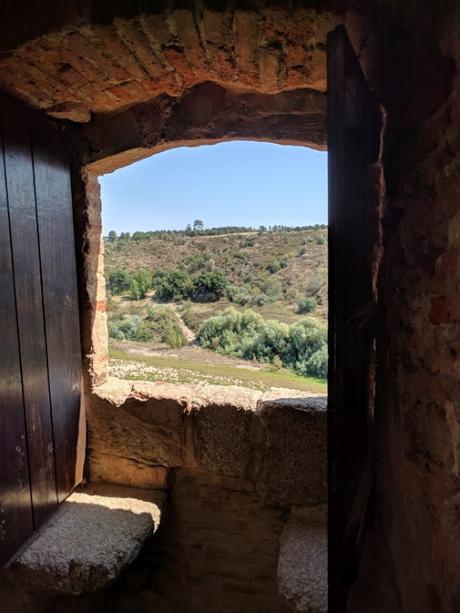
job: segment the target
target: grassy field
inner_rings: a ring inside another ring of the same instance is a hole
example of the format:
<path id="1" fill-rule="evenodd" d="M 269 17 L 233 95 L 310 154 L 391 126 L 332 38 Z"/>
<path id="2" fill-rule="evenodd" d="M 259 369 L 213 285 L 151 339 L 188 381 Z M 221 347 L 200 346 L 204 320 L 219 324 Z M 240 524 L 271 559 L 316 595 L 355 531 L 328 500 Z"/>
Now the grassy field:
<path id="1" fill-rule="evenodd" d="M 327 394 L 327 386 L 324 380 L 298 376 L 286 369 L 282 368 L 274 370 L 264 366 L 259 370 L 221 364 L 212 364 L 185 358 L 166 356 L 146 356 L 111 348 L 109 353 L 111 360 L 111 373 L 119 378 L 148 380 L 155 381 L 168 381 L 178 383 L 195 383 L 204 382 L 223 385 L 238 385 L 263 390 L 267 390 L 274 387 L 323 394 Z"/>

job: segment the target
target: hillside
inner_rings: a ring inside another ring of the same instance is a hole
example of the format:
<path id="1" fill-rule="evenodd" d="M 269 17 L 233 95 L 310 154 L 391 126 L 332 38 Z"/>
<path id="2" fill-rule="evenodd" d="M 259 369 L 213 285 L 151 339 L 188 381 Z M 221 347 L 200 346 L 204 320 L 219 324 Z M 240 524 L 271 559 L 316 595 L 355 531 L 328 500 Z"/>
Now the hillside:
<path id="1" fill-rule="evenodd" d="M 153 273 L 159 270 L 171 270 L 183 268 L 192 274 L 204 270 L 221 270 L 236 287 L 245 288 L 254 296 L 268 290 L 276 300 L 269 305 L 252 305 L 265 316 L 290 322 L 293 318 L 297 301 L 304 296 L 313 296 L 318 304 L 313 315 L 325 318 L 327 311 L 327 230 L 323 228 L 313 228 L 298 231 L 256 232 L 209 236 L 189 236 L 182 234 L 168 236 L 156 235 L 140 240 L 118 240 L 113 243 L 106 241 L 105 266 L 107 280 L 114 269 L 119 268 L 132 272 L 144 267 Z M 283 307 L 288 309 L 283 314 Z"/>
<path id="2" fill-rule="evenodd" d="M 228 384 L 249 384 L 258 389 L 268 389 L 272 386 L 290 387 L 299 390 L 317 390 L 323 386 L 327 367 L 326 319 L 327 315 L 327 228 L 323 226 L 271 231 L 226 231 L 138 233 L 116 237 L 113 232 L 105 240 L 105 265 L 109 302 L 108 324 L 110 341 L 112 374 L 127 378 L 177 381 L 204 381 Z"/>

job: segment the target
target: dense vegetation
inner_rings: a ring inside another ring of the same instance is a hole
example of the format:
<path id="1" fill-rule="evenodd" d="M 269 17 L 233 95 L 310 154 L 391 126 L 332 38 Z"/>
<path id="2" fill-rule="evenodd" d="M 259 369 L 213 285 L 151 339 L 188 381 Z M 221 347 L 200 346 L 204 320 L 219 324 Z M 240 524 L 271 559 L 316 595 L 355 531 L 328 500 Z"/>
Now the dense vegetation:
<path id="1" fill-rule="evenodd" d="M 312 313 L 321 317 L 325 317 L 327 305 L 327 257 L 326 230 L 321 227 L 313 227 L 305 230 L 284 230 L 223 235 L 206 235 L 188 236 L 183 232 L 145 232 L 142 240 L 116 237 L 115 242 L 106 242 L 106 264 L 108 288 L 112 295 L 128 295 L 134 299 L 142 299 L 151 289 L 155 290 L 157 299 L 164 302 L 190 300 L 197 302 L 210 302 L 224 298 L 237 305 L 250 306 L 258 311 L 265 305 L 276 302 L 287 306 L 289 312 Z M 204 275 L 194 281 L 194 287 L 191 282 L 197 275 Z"/>
<path id="2" fill-rule="evenodd" d="M 263 362 L 269 362 L 279 367 L 283 365 L 292 369 L 299 374 L 323 378 L 327 377 L 327 331 L 325 325 L 312 318 L 306 318 L 290 326 L 276 321 L 265 321 L 260 315 L 249 309 L 241 312 L 231 307 L 226 309 L 220 314 L 210 318 L 202 325 L 198 333 L 197 339 L 201 346 L 212 349 L 230 356 Z"/>
<path id="3" fill-rule="evenodd" d="M 228 283 L 226 276 L 221 271 L 207 271 L 192 276 L 186 270 L 180 270 L 166 271 L 160 270 L 153 274 L 152 286 L 155 291 L 155 295 L 158 300 L 165 301 L 177 301 L 190 299 L 195 302 L 214 302 L 219 300 L 223 295 Z"/>
<path id="4" fill-rule="evenodd" d="M 258 229 L 230 227 L 205 230 L 199 219 L 182 231 L 137 232 L 132 235 L 110 233 L 106 240 L 106 270 L 110 309 L 109 316 L 109 335 L 113 340 L 164 344 L 178 349 L 185 344 L 184 330 L 190 340 L 194 332 L 200 346 L 234 358 L 259 361 L 276 368 L 286 367 L 301 375 L 325 378 L 327 370 L 327 350 L 325 318 L 327 310 L 327 234 L 325 226 L 298 228 L 275 227 Z"/>
<path id="5" fill-rule="evenodd" d="M 171 347 L 181 347 L 187 342 L 181 330 L 177 316 L 172 309 L 162 305 L 152 307 L 148 307 L 146 316 L 134 311 L 122 313 L 118 313 L 109 317 L 108 326 L 109 336 L 115 340 L 130 340 L 142 342 L 156 341 L 167 345 Z"/>

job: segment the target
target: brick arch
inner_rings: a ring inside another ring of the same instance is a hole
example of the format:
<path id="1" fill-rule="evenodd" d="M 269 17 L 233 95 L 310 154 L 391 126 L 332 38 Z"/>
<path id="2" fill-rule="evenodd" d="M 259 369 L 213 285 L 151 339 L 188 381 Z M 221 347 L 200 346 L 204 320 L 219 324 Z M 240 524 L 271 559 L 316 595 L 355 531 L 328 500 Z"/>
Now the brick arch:
<path id="1" fill-rule="evenodd" d="M 37 14 L 37 30 L 22 35 L 18 16 L 17 40 L 11 40 L 11 23 L 8 31 L 2 32 L 5 52 L 0 59 L 0 88 L 57 117 L 85 123 L 101 115 L 121 112 L 137 104 L 149 102 L 163 96 L 180 99 L 187 90 L 201 83 L 212 82 L 238 92 L 277 93 L 288 90 L 306 88 L 321 92 L 326 91 L 326 63 L 325 44 L 327 32 L 336 25 L 338 18 L 332 11 L 312 9 L 312 2 L 279 3 L 261 2 L 188 3 L 180 2 L 145 3 L 145 11 L 122 10 L 122 5 L 135 3 L 104 3 L 88 0 L 79 3 L 79 9 L 43 8 L 42 12 L 50 12 L 47 19 Z"/>

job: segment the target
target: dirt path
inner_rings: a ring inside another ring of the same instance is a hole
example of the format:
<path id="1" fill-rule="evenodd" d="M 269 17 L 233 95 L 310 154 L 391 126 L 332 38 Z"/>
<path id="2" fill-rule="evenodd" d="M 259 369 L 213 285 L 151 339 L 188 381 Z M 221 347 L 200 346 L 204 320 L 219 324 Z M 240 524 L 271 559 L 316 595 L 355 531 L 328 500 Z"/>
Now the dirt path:
<path id="1" fill-rule="evenodd" d="M 169 306 L 173 309 L 177 317 L 181 331 L 186 339 L 188 344 L 192 344 L 195 340 L 195 334 L 184 322 L 176 304 L 170 304 Z"/>
<path id="2" fill-rule="evenodd" d="M 211 366 L 231 366 L 238 369 L 251 370 L 257 371 L 266 368 L 266 365 L 222 355 L 215 352 L 209 349 L 205 349 L 193 344 L 186 345 L 180 348 L 172 348 L 165 346 L 152 346 L 147 343 L 140 343 L 133 341 L 123 341 L 119 342 L 112 342 L 111 347 L 124 352 L 152 357 L 171 358 L 178 358 L 182 360 L 194 363 L 205 363 Z"/>

